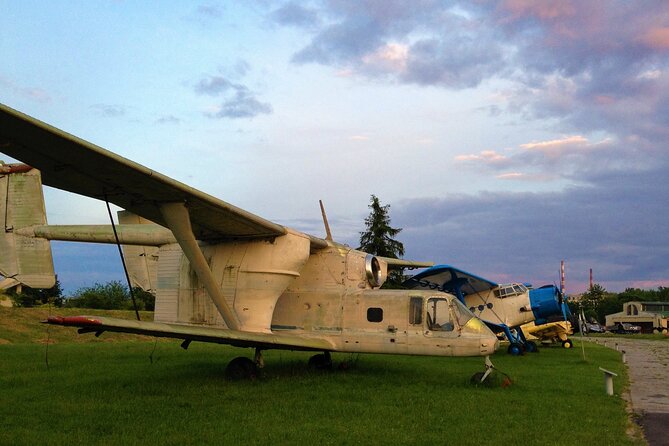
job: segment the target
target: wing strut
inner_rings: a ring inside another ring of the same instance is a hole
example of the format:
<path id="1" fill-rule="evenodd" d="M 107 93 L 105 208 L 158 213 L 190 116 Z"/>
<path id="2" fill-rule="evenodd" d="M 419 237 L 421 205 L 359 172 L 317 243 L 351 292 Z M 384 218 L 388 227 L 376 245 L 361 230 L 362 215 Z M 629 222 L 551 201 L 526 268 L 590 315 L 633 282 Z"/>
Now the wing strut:
<path id="1" fill-rule="evenodd" d="M 140 316 L 138 310 L 134 293 L 131 281 L 129 275 L 118 234 L 116 228 L 111 211 L 110 205 L 107 196 L 105 192 L 105 201 L 113 232 L 126 278 L 129 291 L 132 301 L 137 320 L 140 321 Z"/>
<path id="2" fill-rule="evenodd" d="M 235 314 L 228 304 L 215 280 L 207 262 L 196 240 L 192 230 L 189 213 L 184 203 L 168 203 L 160 205 L 160 210 L 163 217 L 169 228 L 173 233 L 177 241 L 218 310 L 225 322 L 228 328 L 234 330 L 240 330 L 239 322 Z"/>

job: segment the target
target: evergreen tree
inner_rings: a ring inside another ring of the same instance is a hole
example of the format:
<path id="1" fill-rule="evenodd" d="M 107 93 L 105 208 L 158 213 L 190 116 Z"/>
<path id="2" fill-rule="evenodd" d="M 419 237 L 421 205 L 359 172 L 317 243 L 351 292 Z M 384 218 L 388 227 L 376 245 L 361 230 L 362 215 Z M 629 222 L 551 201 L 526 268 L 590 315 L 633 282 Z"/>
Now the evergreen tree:
<path id="1" fill-rule="evenodd" d="M 378 198 L 372 194 L 369 207 L 371 211 L 369 215 L 365 220 L 366 228 L 365 232 L 360 232 L 360 245 L 357 249 L 377 256 L 393 258 L 399 258 L 404 255 L 404 247 L 402 243 L 394 239 L 402 229 L 400 228 L 394 228 L 390 226 L 389 205 L 382 206 Z M 403 279 L 401 272 L 397 271 L 389 272 L 388 279 L 384 285 L 384 288 L 391 288 L 398 287 Z"/>

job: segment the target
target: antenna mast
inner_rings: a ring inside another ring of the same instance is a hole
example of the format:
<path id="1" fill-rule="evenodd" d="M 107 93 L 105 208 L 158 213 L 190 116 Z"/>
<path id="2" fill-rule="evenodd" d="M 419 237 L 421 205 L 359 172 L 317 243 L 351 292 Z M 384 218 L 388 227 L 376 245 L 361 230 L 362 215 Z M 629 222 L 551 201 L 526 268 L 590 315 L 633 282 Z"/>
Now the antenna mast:
<path id="1" fill-rule="evenodd" d="M 319 203 L 325 228 L 326 232 L 326 237 L 325 239 L 329 241 L 333 241 L 333 240 L 328 222 L 324 207 L 322 200 L 319 200 Z"/>

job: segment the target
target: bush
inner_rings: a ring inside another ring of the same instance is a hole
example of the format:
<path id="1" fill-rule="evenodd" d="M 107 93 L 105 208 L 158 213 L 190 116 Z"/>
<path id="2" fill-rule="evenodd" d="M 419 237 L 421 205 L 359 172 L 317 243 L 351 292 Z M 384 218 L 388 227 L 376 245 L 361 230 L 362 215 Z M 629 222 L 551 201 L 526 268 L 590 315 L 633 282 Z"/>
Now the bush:
<path id="1" fill-rule="evenodd" d="M 105 284 L 96 283 L 94 286 L 81 288 L 75 292 L 74 296 L 67 299 L 65 306 L 68 307 L 115 310 L 133 310 L 134 308 L 130 294 L 127 287 L 118 281 L 112 281 Z M 135 295 L 138 310 L 146 310 L 153 311 L 155 307 L 155 297 L 154 295 L 139 288 L 134 288 L 133 291 Z"/>
<path id="2" fill-rule="evenodd" d="M 58 307 L 62 306 L 64 302 L 61 286 L 57 278 L 55 284 L 52 288 L 44 289 L 32 288 L 25 286 L 22 287 L 22 291 L 18 294 L 15 288 L 7 293 L 16 307 L 33 307 L 51 303 Z"/>

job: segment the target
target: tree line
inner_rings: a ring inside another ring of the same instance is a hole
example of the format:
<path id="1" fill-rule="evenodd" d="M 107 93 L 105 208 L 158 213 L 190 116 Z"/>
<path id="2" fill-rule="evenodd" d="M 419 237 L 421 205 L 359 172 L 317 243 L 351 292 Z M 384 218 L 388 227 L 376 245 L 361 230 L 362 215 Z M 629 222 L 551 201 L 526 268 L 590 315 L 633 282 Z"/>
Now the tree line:
<path id="1" fill-rule="evenodd" d="M 68 297 L 64 297 L 60 283 L 57 279 L 54 287 L 47 289 L 36 289 L 23 286 L 21 292 L 12 289 L 8 294 L 16 307 L 33 307 L 51 304 L 57 307 L 102 309 L 113 310 L 134 310 L 131 293 L 127 286 L 118 281 L 113 281 L 103 284 L 97 283 L 93 286 L 80 288 Z M 155 296 L 151 293 L 135 287 L 133 291 L 138 310 L 154 311 L 155 307 Z"/>
<path id="2" fill-rule="evenodd" d="M 632 301 L 650 302 L 655 301 L 669 302 L 669 287 L 660 287 L 656 289 L 647 290 L 636 288 L 628 288 L 620 293 L 609 292 L 599 284 L 594 284 L 587 292 L 583 293 L 578 301 L 569 300 L 568 303 L 573 314 L 580 314 L 582 310 L 587 320 L 595 319 L 597 321 L 602 322 L 605 320 L 605 316 L 622 311 L 623 304 Z"/>

